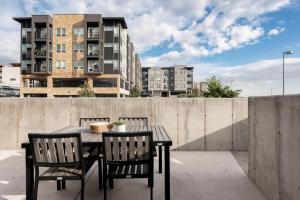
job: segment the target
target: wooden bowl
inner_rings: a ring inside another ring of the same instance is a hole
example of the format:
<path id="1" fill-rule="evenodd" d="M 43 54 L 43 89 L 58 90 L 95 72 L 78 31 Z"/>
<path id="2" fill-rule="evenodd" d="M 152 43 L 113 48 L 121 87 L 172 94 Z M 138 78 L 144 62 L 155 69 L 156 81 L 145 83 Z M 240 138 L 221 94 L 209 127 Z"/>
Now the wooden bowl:
<path id="1" fill-rule="evenodd" d="M 100 133 L 104 132 L 109 131 L 113 128 L 113 124 L 112 124 L 108 122 L 94 122 L 90 124 L 90 128 L 92 133 Z"/>

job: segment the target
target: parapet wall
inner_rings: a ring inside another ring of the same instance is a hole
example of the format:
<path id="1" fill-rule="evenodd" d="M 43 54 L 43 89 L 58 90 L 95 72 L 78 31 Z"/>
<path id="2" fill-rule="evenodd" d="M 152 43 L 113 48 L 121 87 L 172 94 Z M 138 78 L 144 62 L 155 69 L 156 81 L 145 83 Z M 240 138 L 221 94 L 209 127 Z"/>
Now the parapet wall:
<path id="1" fill-rule="evenodd" d="M 110 117 L 111 121 L 115 121 L 121 116 L 141 116 L 148 117 L 150 125 L 163 125 L 169 134 L 173 141 L 173 149 L 184 150 L 247 150 L 248 146 L 248 99 L 244 98 L 230 99 L 207 99 L 198 98 L 192 99 L 178 98 L 128 98 L 124 99 L 110 98 L 55 98 L 51 99 L 41 98 L 16 99 L 8 98 L 2 98 L 0 101 L 0 149 L 19 149 L 22 141 L 26 140 L 28 132 L 50 132 L 71 125 L 78 125 L 79 117 Z"/>

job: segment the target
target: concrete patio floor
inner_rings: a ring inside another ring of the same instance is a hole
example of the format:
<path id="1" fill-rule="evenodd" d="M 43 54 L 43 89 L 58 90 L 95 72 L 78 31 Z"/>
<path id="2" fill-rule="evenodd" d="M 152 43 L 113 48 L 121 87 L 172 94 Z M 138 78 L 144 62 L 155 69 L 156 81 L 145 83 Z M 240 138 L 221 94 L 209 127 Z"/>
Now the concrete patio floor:
<path id="1" fill-rule="evenodd" d="M 266 200 L 263 196 L 247 177 L 241 166 L 246 167 L 246 153 L 216 152 L 195 152 L 173 151 L 171 154 L 171 199 L 176 200 Z M 7 200 L 21 200 L 25 199 L 25 172 L 24 155 L 23 151 L 0 151 L 0 199 Z M 116 180 L 114 190 L 108 189 L 108 199 L 112 200 L 125 199 L 150 199 L 150 192 L 145 179 L 133 179 L 129 180 Z M 61 199 L 68 200 L 74 200 L 78 198 L 81 183 L 74 181 L 72 182 L 67 182 L 67 189 L 63 191 L 56 191 L 56 182 L 41 182 L 39 186 L 39 199 L 46 200 L 57 200 Z M 98 190 L 98 180 L 97 167 L 95 164 L 87 177 L 86 189 L 85 196 L 87 200 L 96 200 L 103 199 L 103 191 Z M 154 199 L 159 200 L 163 199 L 164 195 L 164 174 L 157 174 L 157 163 L 155 163 Z"/>

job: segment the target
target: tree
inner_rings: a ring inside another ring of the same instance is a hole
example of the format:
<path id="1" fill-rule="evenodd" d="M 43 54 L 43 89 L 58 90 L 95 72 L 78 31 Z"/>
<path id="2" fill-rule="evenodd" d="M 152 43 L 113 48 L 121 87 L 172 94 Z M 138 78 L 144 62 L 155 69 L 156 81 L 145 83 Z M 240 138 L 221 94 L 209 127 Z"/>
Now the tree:
<path id="1" fill-rule="evenodd" d="M 95 97 L 95 94 L 91 89 L 87 82 L 85 81 L 83 85 L 80 86 L 81 90 L 80 88 L 80 91 L 78 91 L 78 95 L 81 97 Z"/>
<path id="2" fill-rule="evenodd" d="M 140 96 L 140 92 L 139 88 L 135 86 L 130 92 L 130 97 L 139 97 Z"/>
<path id="3" fill-rule="evenodd" d="M 216 97 L 231 98 L 238 97 L 241 91 L 242 90 L 233 90 L 228 86 L 223 85 L 220 80 L 214 76 L 208 79 L 207 80 L 207 91 L 203 93 L 205 97 Z"/>

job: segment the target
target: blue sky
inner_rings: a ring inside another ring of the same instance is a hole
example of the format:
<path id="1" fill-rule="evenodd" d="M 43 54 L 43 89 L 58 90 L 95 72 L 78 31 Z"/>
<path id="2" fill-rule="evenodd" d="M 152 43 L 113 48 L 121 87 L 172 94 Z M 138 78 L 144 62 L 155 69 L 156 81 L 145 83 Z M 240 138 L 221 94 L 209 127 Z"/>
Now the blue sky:
<path id="1" fill-rule="evenodd" d="M 5 50 L 0 53 L 0 64 L 19 61 L 19 34 L 20 28 L 18 23 L 11 19 L 15 16 L 29 16 L 35 14 L 75 13 L 100 13 L 104 16 L 124 16 L 129 27 L 128 31 L 135 45 L 135 49 L 140 56 L 143 66 L 169 66 L 175 64 L 186 64 L 194 67 L 195 81 L 203 81 L 212 76 L 218 76 L 224 84 L 230 84 L 231 80 L 235 89 L 243 89 L 242 96 L 269 95 L 271 88 L 276 88 L 273 93 L 280 94 L 281 80 L 282 51 L 291 49 L 296 52 L 286 60 L 286 93 L 300 93 L 300 0 L 261 0 L 257 1 L 249 0 L 229 0 L 225 1 L 211 0 L 166 0 L 162 1 L 158 0 L 63 0 L 1 0 L 0 15 L 0 38 L 0 44 Z"/>

